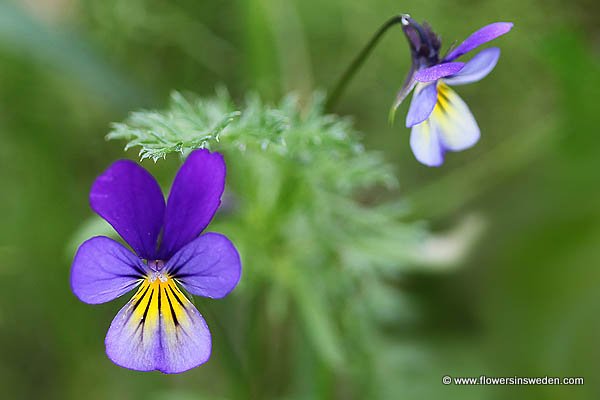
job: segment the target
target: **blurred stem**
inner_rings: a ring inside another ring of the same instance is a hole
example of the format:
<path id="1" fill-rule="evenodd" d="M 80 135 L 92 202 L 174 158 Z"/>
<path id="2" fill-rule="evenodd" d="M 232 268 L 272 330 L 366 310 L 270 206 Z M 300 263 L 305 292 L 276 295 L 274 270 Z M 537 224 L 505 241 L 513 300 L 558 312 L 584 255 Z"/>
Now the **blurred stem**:
<path id="1" fill-rule="evenodd" d="M 379 41 L 388 30 L 395 25 L 401 23 L 404 14 L 400 14 L 392 17 L 385 22 L 375 33 L 367 44 L 355 58 L 340 78 L 334 88 L 329 93 L 326 100 L 325 107 L 325 111 L 331 111 L 335 106 L 341 95 L 347 87 L 349 83 L 366 60 Z"/>
<path id="2" fill-rule="evenodd" d="M 282 88 L 285 93 L 293 91 L 298 93 L 301 99 L 309 99 L 313 89 L 311 65 L 307 42 L 295 2 L 283 2 L 279 0 L 263 0 L 265 10 L 269 24 L 273 32 L 274 41 L 274 45 L 277 50 L 281 76 L 281 80 Z M 293 42 L 293 46 L 289 45 Z"/>
<path id="3" fill-rule="evenodd" d="M 247 374 L 241 359 L 234 349 L 233 344 L 228 335 L 226 330 L 216 317 L 210 306 L 208 303 L 202 307 L 205 313 L 210 315 L 211 325 L 216 328 L 217 334 L 216 336 L 222 344 L 219 347 L 223 352 L 225 364 L 230 372 L 233 383 L 231 386 L 235 391 L 233 398 L 246 399 L 249 397 L 250 390 L 250 386 Z"/>
<path id="4" fill-rule="evenodd" d="M 249 304 L 247 326 L 245 331 L 247 340 L 246 349 L 249 368 L 250 378 L 250 389 L 248 398 L 255 399 L 262 399 L 267 397 L 269 384 L 267 376 L 267 365 L 268 355 L 270 348 L 264 344 L 264 337 L 269 333 L 264 330 L 266 324 L 264 312 L 266 297 L 265 293 L 268 291 L 267 284 L 261 283 Z"/>
<path id="5" fill-rule="evenodd" d="M 323 361 L 319 360 L 318 362 L 319 364 L 317 369 L 316 367 L 316 378 L 319 398 L 325 400 L 335 398 L 335 382 L 334 375 L 330 367 Z"/>

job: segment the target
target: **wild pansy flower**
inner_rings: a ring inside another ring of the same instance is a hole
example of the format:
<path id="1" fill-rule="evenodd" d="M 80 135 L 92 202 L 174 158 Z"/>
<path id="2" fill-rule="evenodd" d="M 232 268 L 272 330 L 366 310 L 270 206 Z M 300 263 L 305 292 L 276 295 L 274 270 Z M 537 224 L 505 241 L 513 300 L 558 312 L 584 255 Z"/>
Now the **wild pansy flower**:
<path id="1" fill-rule="evenodd" d="M 511 31 L 513 23 L 499 22 L 488 25 L 475 32 L 459 45 L 440 58 L 441 41 L 427 24 L 420 25 L 407 15 L 401 15 L 401 25 L 410 45 L 412 56 L 412 66 L 403 86 L 398 94 L 392 110 L 392 114 L 410 92 L 415 89 L 406 119 L 406 127 L 412 127 L 410 144 L 416 159 L 427 166 L 440 166 L 444 160 L 444 156 L 447 151 L 461 151 L 473 146 L 479 140 L 480 130 L 466 103 L 448 86 L 465 84 L 479 81 L 490 73 L 497 63 L 500 53 L 499 48 L 489 48 L 480 52 L 469 61 L 465 63 L 454 61 L 483 44 Z"/>
<path id="2" fill-rule="evenodd" d="M 145 371 L 157 370 L 166 373 L 180 373 L 208 361 L 211 351 L 211 336 L 205 320 L 180 289 L 179 284 L 192 294 L 212 298 L 222 298 L 234 289 L 241 276 L 241 262 L 237 251 L 229 239 L 218 233 L 201 233 L 211 221 L 220 204 L 225 182 L 226 168 L 222 155 L 204 150 L 196 150 L 190 154 L 176 175 L 166 205 L 161 189 L 152 175 L 139 165 L 129 160 L 117 161 L 95 180 L 90 195 L 90 203 L 93 210 L 111 224 L 133 251 L 111 238 L 100 236 L 89 239 L 80 246 L 74 258 L 71 271 L 71 286 L 74 293 L 81 301 L 91 304 L 107 303 L 137 287 L 135 295 L 118 313 L 112 322 L 105 339 L 107 356 L 117 365 L 134 370 Z"/>

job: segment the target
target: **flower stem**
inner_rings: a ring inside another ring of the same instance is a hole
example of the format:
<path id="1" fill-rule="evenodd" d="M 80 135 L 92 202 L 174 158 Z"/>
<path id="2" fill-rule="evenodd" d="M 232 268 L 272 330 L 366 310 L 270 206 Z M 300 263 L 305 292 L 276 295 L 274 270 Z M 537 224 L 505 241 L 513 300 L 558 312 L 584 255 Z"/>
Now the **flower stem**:
<path id="1" fill-rule="evenodd" d="M 211 326 L 217 330 L 219 335 L 214 335 L 219 338 L 219 348 L 223 353 L 224 367 L 228 368 L 232 382 L 232 398 L 242 399 L 246 399 L 250 390 L 250 385 L 247 372 L 240 357 L 235 350 L 233 343 L 225 328 L 216 317 L 216 315 L 209 304 L 205 302 L 202 306 L 205 316 L 210 318 Z"/>
<path id="2" fill-rule="evenodd" d="M 403 18 L 407 15 L 403 14 L 399 14 L 392 17 L 385 22 L 375 33 L 367 44 L 355 58 L 339 79 L 333 90 L 330 91 L 325 102 L 325 110 L 330 111 L 336 105 L 339 98 L 346 88 L 348 84 L 376 46 L 383 35 L 393 26 L 402 22 Z"/>

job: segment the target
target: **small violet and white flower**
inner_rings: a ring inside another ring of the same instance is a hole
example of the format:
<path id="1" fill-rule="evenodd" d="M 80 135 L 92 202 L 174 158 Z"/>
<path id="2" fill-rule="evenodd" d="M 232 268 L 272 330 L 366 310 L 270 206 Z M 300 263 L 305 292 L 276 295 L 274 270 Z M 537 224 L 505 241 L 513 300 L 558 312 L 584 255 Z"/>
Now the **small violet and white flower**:
<path id="1" fill-rule="evenodd" d="M 444 160 L 444 156 L 447 151 L 460 151 L 471 147 L 479 140 L 480 132 L 478 125 L 466 104 L 449 86 L 477 82 L 489 74 L 495 66 L 500 55 L 500 50 L 494 47 L 483 50 L 466 63 L 453 61 L 483 44 L 511 31 L 513 23 L 499 22 L 488 25 L 475 32 L 440 60 L 439 52 L 441 47 L 441 41 L 427 24 L 420 25 L 408 15 L 403 15 L 401 23 L 411 49 L 412 57 L 412 66 L 403 86 L 399 92 L 392 109 L 392 114 L 414 88 L 413 98 L 406 119 L 406 126 L 412 128 L 410 142 L 414 154 L 418 161 L 428 166 L 440 166 Z"/>
<path id="2" fill-rule="evenodd" d="M 102 236 L 90 238 L 80 246 L 74 258 L 71 271 L 71 287 L 75 295 L 84 303 L 95 304 L 107 302 L 137 288 L 135 295 L 116 315 L 108 331 L 105 341 L 107 355 L 117 365 L 134 370 L 145 371 L 157 370 L 166 373 L 179 373 L 198 366 L 209 359 L 211 351 L 211 336 L 205 320 L 180 289 L 179 284 L 192 294 L 212 298 L 222 298 L 234 289 L 241 276 L 241 262 L 237 251 L 229 239 L 218 233 L 201 233 L 211 221 L 220 204 L 225 182 L 226 168 L 222 155 L 204 150 L 197 150 L 191 153 L 176 175 L 166 205 L 161 189 L 150 173 L 136 163 L 126 160 L 117 161 L 95 180 L 90 195 L 90 203 L 93 210 L 111 224 L 133 251 L 113 239 Z"/>

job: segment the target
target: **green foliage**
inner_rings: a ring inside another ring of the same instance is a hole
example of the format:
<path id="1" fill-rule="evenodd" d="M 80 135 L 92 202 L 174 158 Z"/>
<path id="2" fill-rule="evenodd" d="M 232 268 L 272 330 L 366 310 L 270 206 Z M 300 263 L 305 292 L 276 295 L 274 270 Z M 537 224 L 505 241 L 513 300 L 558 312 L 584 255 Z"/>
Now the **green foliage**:
<path id="1" fill-rule="evenodd" d="M 256 96 L 249 96 L 239 112 L 224 90 L 212 99 L 186 98 L 175 91 L 167 110 L 134 112 L 124 123 L 116 124 L 108 137 L 128 140 L 127 148 L 140 146 L 140 157 L 157 160 L 171 153 L 186 154 L 196 148 L 210 148 L 225 154 L 228 167 L 228 185 L 229 205 L 212 228 L 227 233 L 240 249 L 244 263 L 244 274 L 240 292 L 248 299 L 260 298 L 265 306 L 270 334 L 300 330 L 308 340 L 313 356 L 334 373 L 349 373 L 358 378 L 373 355 L 382 304 L 393 305 L 397 297 L 393 290 L 381 290 L 411 261 L 414 247 L 425 234 L 418 225 L 402 222 L 406 209 L 401 202 L 380 203 L 371 198 L 370 189 L 395 186 L 396 182 L 389 166 L 378 153 L 365 150 L 348 119 L 322 113 L 322 96 L 317 94 L 304 108 L 294 96 L 288 96 L 276 107 L 267 106 Z M 369 386 L 363 373 L 355 385 L 365 392 Z M 261 356 L 247 356 L 254 361 L 273 350 L 261 347 Z M 249 305 L 249 313 L 266 312 Z M 280 365 L 278 371 L 294 370 Z"/>
<path id="2" fill-rule="evenodd" d="M 170 153 L 178 153 L 185 155 L 191 150 L 199 148 L 217 148 L 225 151 L 231 148 L 261 150 L 268 150 L 306 165 L 317 166 L 321 176 L 339 188 L 348 191 L 356 188 L 379 184 L 394 187 L 395 181 L 390 166 L 384 163 L 378 153 L 364 151 L 356 133 L 352 131 L 350 121 L 334 115 L 323 115 L 322 108 L 323 97 L 317 93 L 307 108 L 302 111 L 295 96 L 289 95 L 275 108 L 263 104 L 258 96 L 249 96 L 243 112 L 237 111 L 225 90 L 221 89 L 213 99 L 194 98 L 188 101 L 180 92 L 173 92 L 166 111 L 142 111 L 132 113 L 124 123 L 115 123 L 107 139 L 124 139 L 129 141 L 125 148 L 140 147 L 140 159 L 150 158 L 156 161 Z"/>
<path id="3" fill-rule="evenodd" d="M 228 106 L 222 99 L 206 102 L 199 100 L 194 103 L 189 103 L 178 91 L 171 94 L 170 110 L 163 112 L 144 111 L 132 113 L 125 123 L 114 123 L 112 132 L 108 134 L 108 139 L 125 139 L 130 140 L 124 150 L 141 145 L 140 155 L 141 159 L 152 158 L 155 162 L 161 158 L 165 158 L 167 154 L 174 152 L 184 153 L 193 149 L 208 147 L 210 142 L 218 142 L 220 133 L 239 116 L 240 112 L 227 110 Z"/>

